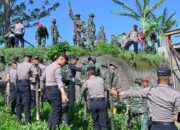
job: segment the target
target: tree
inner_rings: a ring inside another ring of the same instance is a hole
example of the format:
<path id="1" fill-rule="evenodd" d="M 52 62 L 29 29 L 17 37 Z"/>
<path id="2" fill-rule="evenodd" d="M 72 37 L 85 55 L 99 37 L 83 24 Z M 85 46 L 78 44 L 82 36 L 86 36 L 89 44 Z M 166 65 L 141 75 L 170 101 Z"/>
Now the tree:
<path id="1" fill-rule="evenodd" d="M 54 1 L 53 3 L 48 0 L 34 1 L 36 0 L 1 0 L 0 3 L 0 36 L 3 37 L 8 31 L 9 25 L 10 27 L 11 22 L 13 22 L 18 18 L 20 18 L 23 22 L 23 24 L 27 27 L 32 27 L 36 25 L 37 25 L 38 21 L 41 19 L 50 15 L 50 13 L 58 8 L 60 4 L 57 2 L 55 3 Z M 35 3 L 39 2 L 38 3 L 38 4 Z"/>
<path id="2" fill-rule="evenodd" d="M 156 22 L 159 24 L 155 27 L 156 32 L 158 33 L 160 45 L 162 45 L 162 41 L 164 37 L 164 34 L 171 29 L 173 28 L 171 27 L 177 26 L 178 23 L 177 22 L 174 18 L 174 17 L 176 14 L 177 13 L 172 13 L 172 14 L 168 16 L 168 11 L 166 7 L 163 11 L 162 15 L 158 17 L 155 16 L 153 17 L 154 21 L 158 19 L 160 20 Z"/>
<path id="3" fill-rule="evenodd" d="M 136 9 L 134 9 L 128 5 L 124 3 L 119 0 L 113 0 L 113 2 L 114 2 L 124 9 L 126 10 L 123 12 L 111 12 L 118 15 L 126 16 L 134 19 L 140 22 L 144 30 L 145 31 L 147 27 L 148 23 L 153 16 L 153 12 L 166 0 L 159 0 L 151 6 L 150 5 L 150 0 L 141 0 L 143 1 L 142 4 L 140 0 L 134 0 L 136 7 Z"/>

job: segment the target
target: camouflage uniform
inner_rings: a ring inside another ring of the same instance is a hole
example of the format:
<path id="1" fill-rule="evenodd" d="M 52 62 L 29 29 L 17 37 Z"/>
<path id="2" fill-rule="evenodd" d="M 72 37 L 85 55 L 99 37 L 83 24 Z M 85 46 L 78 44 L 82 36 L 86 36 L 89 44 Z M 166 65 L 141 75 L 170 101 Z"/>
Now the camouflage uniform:
<path id="1" fill-rule="evenodd" d="M 89 34 L 90 44 L 88 44 L 90 49 L 91 48 L 94 46 L 94 42 L 96 39 L 95 32 L 96 34 L 96 27 L 94 21 L 95 14 L 94 16 L 94 14 L 90 14 L 89 16 L 88 23 L 88 30 Z"/>
<path id="2" fill-rule="evenodd" d="M 119 46 L 118 40 L 116 36 L 115 35 L 111 35 L 111 44 L 114 45 Z"/>
<path id="3" fill-rule="evenodd" d="M 56 19 L 53 19 L 51 27 L 51 35 L 53 42 L 52 40 L 53 44 L 53 45 L 57 44 L 59 36 L 60 36 L 59 33 L 59 32 L 56 25 Z"/>
<path id="4" fill-rule="evenodd" d="M 100 31 L 98 33 L 98 42 L 101 43 L 106 43 L 106 36 L 104 31 L 104 27 L 102 27 L 104 26 L 100 27 Z"/>
<path id="5" fill-rule="evenodd" d="M 129 114 L 128 125 L 127 123 L 128 130 L 131 130 L 132 128 L 132 121 L 133 117 L 138 117 L 139 123 L 140 121 L 141 128 L 138 129 L 143 130 L 148 130 L 148 115 L 147 100 L 146 98 L 129 98 L 126 103 L 128 104 L 126 105 L 130 107 Z M 132 87 L 131 86 L 130 91 L 134 91 L 134 90 L 136 91 L 142 89 L 143 87 L 137 85 Z"/>
<path id="6" fill-rule="evenodd" d="M 81 36 L 82 29 L 83 23 L 83 22 L 80 17 L 80 14 L 76 14 L 74 17 L 72 10 L 70 10 L 70 14 L 69 14 L 71 19 L 73 20 L 74 24 L 74 31 L 73 40 L 74 44 L 80 46 L 80 47 L 84 47 L 83 42 Z"/>

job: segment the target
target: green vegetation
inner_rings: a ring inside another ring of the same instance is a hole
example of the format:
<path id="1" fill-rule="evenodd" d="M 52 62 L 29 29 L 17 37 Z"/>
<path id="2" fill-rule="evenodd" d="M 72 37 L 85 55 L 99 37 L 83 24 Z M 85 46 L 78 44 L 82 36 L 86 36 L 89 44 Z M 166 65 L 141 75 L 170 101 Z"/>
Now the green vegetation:
<path id="1" fill-rule="evenodd" d="M 126 61 L 127 63 L 132 65 L 134 67 L 144 67 L 142 66 L 149 67 L 156 67 L 161 64 L 161 63 L 163 60 L 163 56 L 155 54 L 136 54 L 132 51 L 125 51 L 120 48 L 117 47 L 117 46 L 106 44 L 102 44 L 98 45 L 92 50 L 87 49 L 83 48 L 79 48 L 75 46 L 71 46 L 65 41 L 66 42 L 62 42 L 54 46 L 50 46 L 45 48 L 28 48 L 24 49 L 20 48 L 10 49 L 0 49 L 0 56 L 2 56 L 5 64 L 9 64 L 12 62 L 12 58 L 16 55 L 18 55 L 22 58 L 24 54 L 30 54 L 34 56 L 35 55 L 43 58 L 47 60 L 48 61 L 51 59 L 55 58 L 59 53 L 65 53 L 68 55 L 76 54 L 77 55 L 81 57 L 84 56 L 104 56 L 106 55 L 111 56 L 117 59 Z"/>

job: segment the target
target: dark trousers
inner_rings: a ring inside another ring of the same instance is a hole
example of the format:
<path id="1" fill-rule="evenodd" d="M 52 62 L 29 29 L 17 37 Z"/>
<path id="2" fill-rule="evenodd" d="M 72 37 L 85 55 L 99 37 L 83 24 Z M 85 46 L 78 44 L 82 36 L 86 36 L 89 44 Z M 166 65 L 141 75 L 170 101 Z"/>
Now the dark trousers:
<path id="1" fill-rule="evenodd" d="M 94 99 L 90 100 L 90 111 L 92 115 L 93 121 L 94 130 L 108 130 L 108 115 L 107 108 L 107 104 L 105 100 L 106 99 L 99 98 L 95 98 L 97 99 L 92 100 Z"/>
<path id="2" fill-rule="evenodd" d="M 15 37 L 9 37 L 8 40 L 8 48 L 12 48 L 10 47 L 14 48 L 15 46 Z"/>
<path id="3" fill-rule="evenodd" d="M 31 105 L 30 103 L 31 99 L 31 95 L 30 84 L 29 80 L 18 80 L 17 83 L 17 87 L 16 102 L 17 102 L 16 107 L 16 113 L 19 120 L 21 120 L 22 116 L 22 112 L 26 113 L 25 114 L 25 118 L 26 122 L 29 122 L 30 124 L 31 120 L 30 105 Z"/>
<path id="4" fill-rule="evenodd" d="M 10 101 L 11 113 L 14 114 L 15 113 L 16 101 L 16 91 L 15 84 L 14 83 L 10 83 Z"/>
<path id="5" fill-rule="evenodd" d="M 46 93 L 47 100 L 50 104 L 51 106 L 51 110 L 48 121 L 48 125 L 50 130 L 56 130 L 56 126 L 57 128 L 58 126 L 61 122 L 62 112 L 62 107 L 61 94 L 57 86 L 47 86 L 45 90 L 45 95 Z"/>
<path id="6" fill-rule="evenodd" d="M 31 90 L 31 108 L 35 108 L 36 104 L 36 96 L 35 98 L 36 94 L 36 91 L 35 90 Z"/>
<path id="7" fill-rule="evenodd" d="M 69 104 L 73 106 L 74 108 L 75 104 L 75 95 L 76 97 L 75 88 L 75 84 L 71 83 L 73 84 L 69 84 L 68 91 Z"/>
<path id="8" fill-rule="evenodd" d="M 127 50 L 129 50 L 129 47 L 132 45 L 134 45 L 134 52 L 137 53 L 138 53 L 138 42 L 130 41 L 125 45 L 124 49 Z"/>
<path id="9" fill-rule="evenodd" d="M 67 103 L 62 103 L 62 123 L 64 124 L 68 124 L 68 112 L 69 104 Z"/>
<path id="10" fill-rule="evenodd" d="M 22 34 L 15 34 L 15 47 L 19 47 L 19 40 L 21 43 L 21 48 L 24 48 L 24 40 L 23 36 L 25 35 Z"/>
<path id="11" fill-rule="evenodd" d="M 150 130 L 178 130 L 174 123 L 173 122 L 171 123 L 166 124 L 162 123 L 152 123 L 152 126 Z"/>

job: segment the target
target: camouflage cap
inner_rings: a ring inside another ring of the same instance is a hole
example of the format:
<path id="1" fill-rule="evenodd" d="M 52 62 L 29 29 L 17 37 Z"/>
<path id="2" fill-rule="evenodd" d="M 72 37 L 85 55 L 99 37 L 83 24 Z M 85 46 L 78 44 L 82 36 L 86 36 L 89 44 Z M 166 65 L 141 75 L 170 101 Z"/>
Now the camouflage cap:
<path id="1" fill-rule="evenodd" d="M 91 17 L 95 17 L 94 13 L 92 13 L 88 16 Z"/>
<path id="2" fill-rule="evenodd" d="M 74 16 L 78 17 L 82 16 L 78 13 Z"/>

